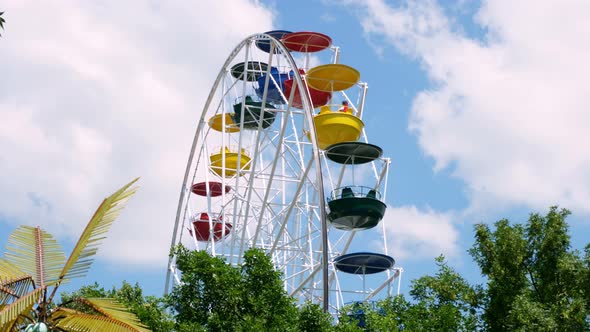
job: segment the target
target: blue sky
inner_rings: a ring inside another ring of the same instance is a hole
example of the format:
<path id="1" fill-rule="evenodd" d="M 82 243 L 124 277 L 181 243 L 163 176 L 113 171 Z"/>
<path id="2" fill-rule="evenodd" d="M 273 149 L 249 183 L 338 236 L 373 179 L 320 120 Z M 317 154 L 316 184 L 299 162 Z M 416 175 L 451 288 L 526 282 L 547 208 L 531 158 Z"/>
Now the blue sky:
<path id="1" fill-rule="evenodd" d="M 405 270 L 401 289 L 407 290 L 410 280 L 435 270 L 433 258 L 444 253 L 458 270 L 475 282 L 482 282 L 466 251 L 473 244 L 472 224 L 505 218 L 523 222 L 531 212 L 546 212 L 549 206 L 558 204 L 574 211 L 570 221 L 575 248 L 582 248 L 587 237 L 590 194 L 590 145 L 586 136 L 590 126 L 589 67 L 584 65 L 590 56 L 590 47 L 579 37 L 590 35 L 589 6 L 586 1 L 567 1 L 554 8 L 548 1 L 419 1 L 238 1 L 149 3 L 140 1 L 90 3 L 66 2 L 38 4 L 32 1 L 8 1 L 4 5 L 6 28 L 1 40 L 0 65 L 4 77 L 0 82 L 0 173 L 0 246 L 17 224 L 40 225 L 54 233 L 68 250 L 102 198 L 136 176 L 141 176 L 141 189 L 115 225 L 85 283 L 96 281 L 108 287 L 122 280 L 137 281 L 151 294 L 162 293 L 167 253 L 178 194 L 196 120 L 220 66 L 234 46 L 250 34 L 276 29 L 316 31 L 328 34 L 342 51 L 341 62 L 355 67 L 369 86 L 365 122 L 369 141 L 382 147 L 393 162 L 389 180 L 386 222 L 391 253 Z"/>

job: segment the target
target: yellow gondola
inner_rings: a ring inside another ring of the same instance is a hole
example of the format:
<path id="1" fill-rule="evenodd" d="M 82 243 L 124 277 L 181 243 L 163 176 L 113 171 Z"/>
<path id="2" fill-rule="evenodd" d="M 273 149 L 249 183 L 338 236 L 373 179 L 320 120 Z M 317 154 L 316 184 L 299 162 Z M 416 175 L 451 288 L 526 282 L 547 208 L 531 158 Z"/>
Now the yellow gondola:
<path id="1" fill-rule="evenodd" d="M 222 133 L 223 129 L 223 121 L 224 117 L 223 114 L 217 114 L 210 118 L 208 122 L 209 126 L 213 129 Z M 239 132 L 240 128 L 234 122 L 232 118 L 232 114 L 226 113 L 225 116 L 225 132 L 230 133 Z"/>
<path id="2" fill-rule="evenodd" d="M 345 142 L 356 141 L 360 138 L 364 125 L 363 121 L 354 115 L 346 112 L 335 112 L 331 111 L 330 106 L 321 106 L 320 113 L 314 117 L 314 122 L 319 148 L 323 150 L 329 146 L 338 143 Z"/>
<path id="3" fill-rule="evenodd" d="M 357 84 L 360 79 L 360 73 L 355 69 L 349 66 L 341 64 L 325 64 L 327 65 L 322 65 L 312 68 L 307 72 L 306 79 L 308 86 L 317 90 L 330 92 L 341 91 L 348 89 Z"/>
<path id="4" fill-rule="evenodd" d="M 220 151 L 210 155 L 210 169 L 215 173 L 220 176 L 224 176 L 224 169 L 226 178 L 232 177 L 237 174 L 242 175 L 246 171 L 250 169 L 250 163 L 251 159 L 246 153 L 243 148 L 241 153 L 233 152 L 227 147 L 223 148 L 223 147 L 219 150 Z M 225 151 L 225 169 L 224 166 L 224 149 Z M 238 173 L 238 162 L 240 170 Z"/>

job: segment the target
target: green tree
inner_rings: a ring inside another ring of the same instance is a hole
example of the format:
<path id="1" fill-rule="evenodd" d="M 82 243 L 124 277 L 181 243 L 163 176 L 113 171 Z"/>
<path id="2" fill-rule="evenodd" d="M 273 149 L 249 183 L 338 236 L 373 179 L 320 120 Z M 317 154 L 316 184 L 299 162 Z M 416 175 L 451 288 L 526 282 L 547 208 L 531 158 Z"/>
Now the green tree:
<path id="1" fill-rule="evenodd" d="M 322 308 L 319 305 L 306 302 L 299 310 L 296 328 L 296 331 L 302 331 L 315 332 L 313 331 L 323 332 L 334 331 L 333 322 L 332 316 L 328 313 L 324 312 Z"/>
<path id="2" fill-rule="evenodd" d="M 71 293 L 61 292 L 61 298 L 62 306 L 68 308 L 81 311 L 85 311 L 86 308 L 79 306 L 75 299 L 78 298 L 113 298 L 128 308 L 130 312 L 136 315 L 142 323 L 152 331 L 157 332 L 168 332 L 173 330 L 174 322 L 172 318 L 166 311 L 166 307 L 163 299 L 155 296 L 144 296 L 141 288 L 138 284 L 132 285 L 124 280 L 120 288 L 113 288 L 106 290 L 97 283 L 91 285 L 83 286 L 79 289 Z"/>
<path id="3" fill-rule="evenodd" d="M 532 214 L 524 225 L 511 225 L 508 220 L 501 220 L 496 223 L 493 232 L 487 225 L 481 224 L 475 226 L 475 243 L 470 252 L 480 267 L 483 275 L 488 278 L 487 289 L 487 300 L 484 316 L 488 331 L 584 331 L 590 329 L 588 322 L 589 309 L 588 292 L 589 258 L 588 249 L 584 259 L 579 252 L 571 249 L 570 238 L 566 221 L 569 211 L 552 207 L 546 216 Z"/>
<path id="4" fill-rule="evenodd" d="M 393 297 L 374 303 L 355 304 L 344 309 L 340 314 L 339 329 L 353 330 L 351 326 L 362 326 L 371 331 L 473 331 L 478 329 L 481 324 L 479 316 L 483 293 L 481 287 L 473 287 L 447 264 L 443 256 L 439 256 L 436 260 L 438 271 L 434 276 L 425 276 L 412 281 L 410 293 L 411 301 L 407 300 L 403 295 Z"/>
<path id="5" fill-rule="evenodd" d="M 306 304 L 300 310 L 296 305 L 295 300 L 284 291 L 280 271 L 275 270 L 269 256 L 259 249 L 250 249 L 245 252 L 242 266 L 232 267 L 220 258 L 210 256 L 206 251 L 192 251 L 180 245 L 176 250 L 176 264 L 181 273 L 181 284 L 173 289 L 167 300 L 175 315 L 177 331 L 328 331 L 332 330 L 331 317 L 314 304 Z"/>
<path id="6" fill-rule="evenodd" d="M 88 272 L 101 240 L 119 214 L 128 198 L 135 193 L 136 189 L 131 187 L 137 179 L 122 187 L 104 200 L 90 220 L 67 260 L 61 247 L 52 235 L 38 227 L 21 226 L 12 233 L 7 242 L 5 255 L 0 260 L 0 331 L 18 331 L 22 329 L 40 331 L 46 330 L 69 331 L 94 331 L 98 330 L 119 331 L 147 331 L 134 314 L 128 313 L 124 306 L 114 299 L 100 298 L 77 298 L 72 300 L 92 314 L 70 309 L 55 305 L 53 300 L 60 285 L 72 278 L 82 277 Z"/>
<path id="7" fill-rule="evenodd" d="M 486 224 L 475 225 L 475 243 L 469 251 L 486 279 L 485 286 L 471 286 L 458 274 L 447 265 L 441 257 L 436 260 L 440 271 L 434 276 L 425 276 L 412 282 L 409 301 L 402 296 L 387 299 L 378 303 L 376 307 L 365 307 L 364 315 L 348 316 L 354 309 L 343 312 L 338 326 L 349 328 L 362 322 L 370 331 L 469 331 L 476 330 L 501 331 L 590 331 L 590 244 L 586 246 L 583 254 L 572 249 L 566 219 L 570 212 L 553 206 L 546 215 L 531 214 L 525 224 L 512 224 L 506 219 L 498 221 L 491 227 Z"/>
<path id="8" fill-rule="evenodd" d="M 572 249 L 566 219 L 570 212 L 552 207 L 546 215 L 532 214 L 524 224 L 512 224 L 507 220 L 500 220 L 493 225 L 479 224 L 475 226 L 475 243 L 469 251 L 486 280 L 485 285 L 472 286 L 447 263 L 442 255 L 435 260 L 439 270 L 435 275 L 422 277 L 412 281 L 408 299 L 404 296 L 396 296 L 374 303 L 358 303 L 347 307 L 340 311 L 338 325 L 332 326 L 330 317 L 314 305 L 297 309 L 294 302 L 282 290 L 279 273 L 273 269 L 269 258 L 254 249 L 248 252 L 241 268 L 230 268 L 224 261 L 201 252 L 191 252 L 182 247 L 178 249 L 178 265 L 182 272 L 184 285 L 176 288 L 171 299 L 176 305 L 177 331 L 219 331 L 224 330 L 247 331 L 261 330 L 272 331 L 536 331 L 590 331 L 590 244 L 586 246 L 583 254 Z M 277 311 L 266 310 L 271 307 Z"/>

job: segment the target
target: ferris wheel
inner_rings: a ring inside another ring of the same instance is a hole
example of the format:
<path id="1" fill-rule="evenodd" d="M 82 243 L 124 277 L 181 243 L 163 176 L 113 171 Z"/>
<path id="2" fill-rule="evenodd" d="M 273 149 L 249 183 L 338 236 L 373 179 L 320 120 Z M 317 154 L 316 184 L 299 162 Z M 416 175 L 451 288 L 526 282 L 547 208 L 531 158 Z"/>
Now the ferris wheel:
<path id="1" fill-rule="evenodd" d="M 301 301 L 323 303 L 324 309 L 334 311 L 346 302 L 370 300 L 383 291 L 391 294 L 392 283 L 401 273 L 401 268 L 394 268 L 394 259 L 388 255 L 383 226 L 379 224 L 384 215 L 389 159 L 382 156 L 382 148 L 368 143 L 362 120 L 368 84 L 360 82 L 360 73 L 352 67 L 339 63 L 339 48 L 332 46 L 332 38 L 320 33 L 276 30 L 247 37 L 230 53 L 214 83 L 199 118 L 184 177 L 171 242 L 172 248 L 180 243 L 196 250 L 205 250 L 233 265 L 239 265 L 246 250 L 251 247 L 261 248 L 270 255 L 276 268 L 282 272 L 285 291 Z M 171 285 L 180 283 L 180 272 L 176 269 L 175 257 L 171 257 L 168 266 L 165 293 Z M 371 247 L 366 243 L 354 243 L 360 232 L 377 244 Z M 368 280 L 378 274 L 381 280 Z"/>

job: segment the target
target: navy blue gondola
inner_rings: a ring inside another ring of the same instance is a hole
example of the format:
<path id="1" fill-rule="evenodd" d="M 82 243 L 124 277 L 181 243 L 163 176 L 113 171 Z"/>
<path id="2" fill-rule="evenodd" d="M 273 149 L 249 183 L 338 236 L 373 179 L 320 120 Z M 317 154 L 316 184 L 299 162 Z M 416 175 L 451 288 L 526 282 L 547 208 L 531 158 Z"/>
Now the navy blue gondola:
<path id="1" fill-rule="evenodd" d="M 286 73 L 280 73 L 276 67 L 271 67 L 270 74 L 272 79 L 269 78 L 266 100 L 268 102 L 276 104 L 282 104 L 286 103 L 286 102 L 282 95 L 285 87 L 284 81 L 289 80 L 289 75 Z M 265 84 L 267 79 L 267 75 L 262 75 L 257 81 L 259 87 L 255 89 L 257 96 L 262 100 Z"/>

